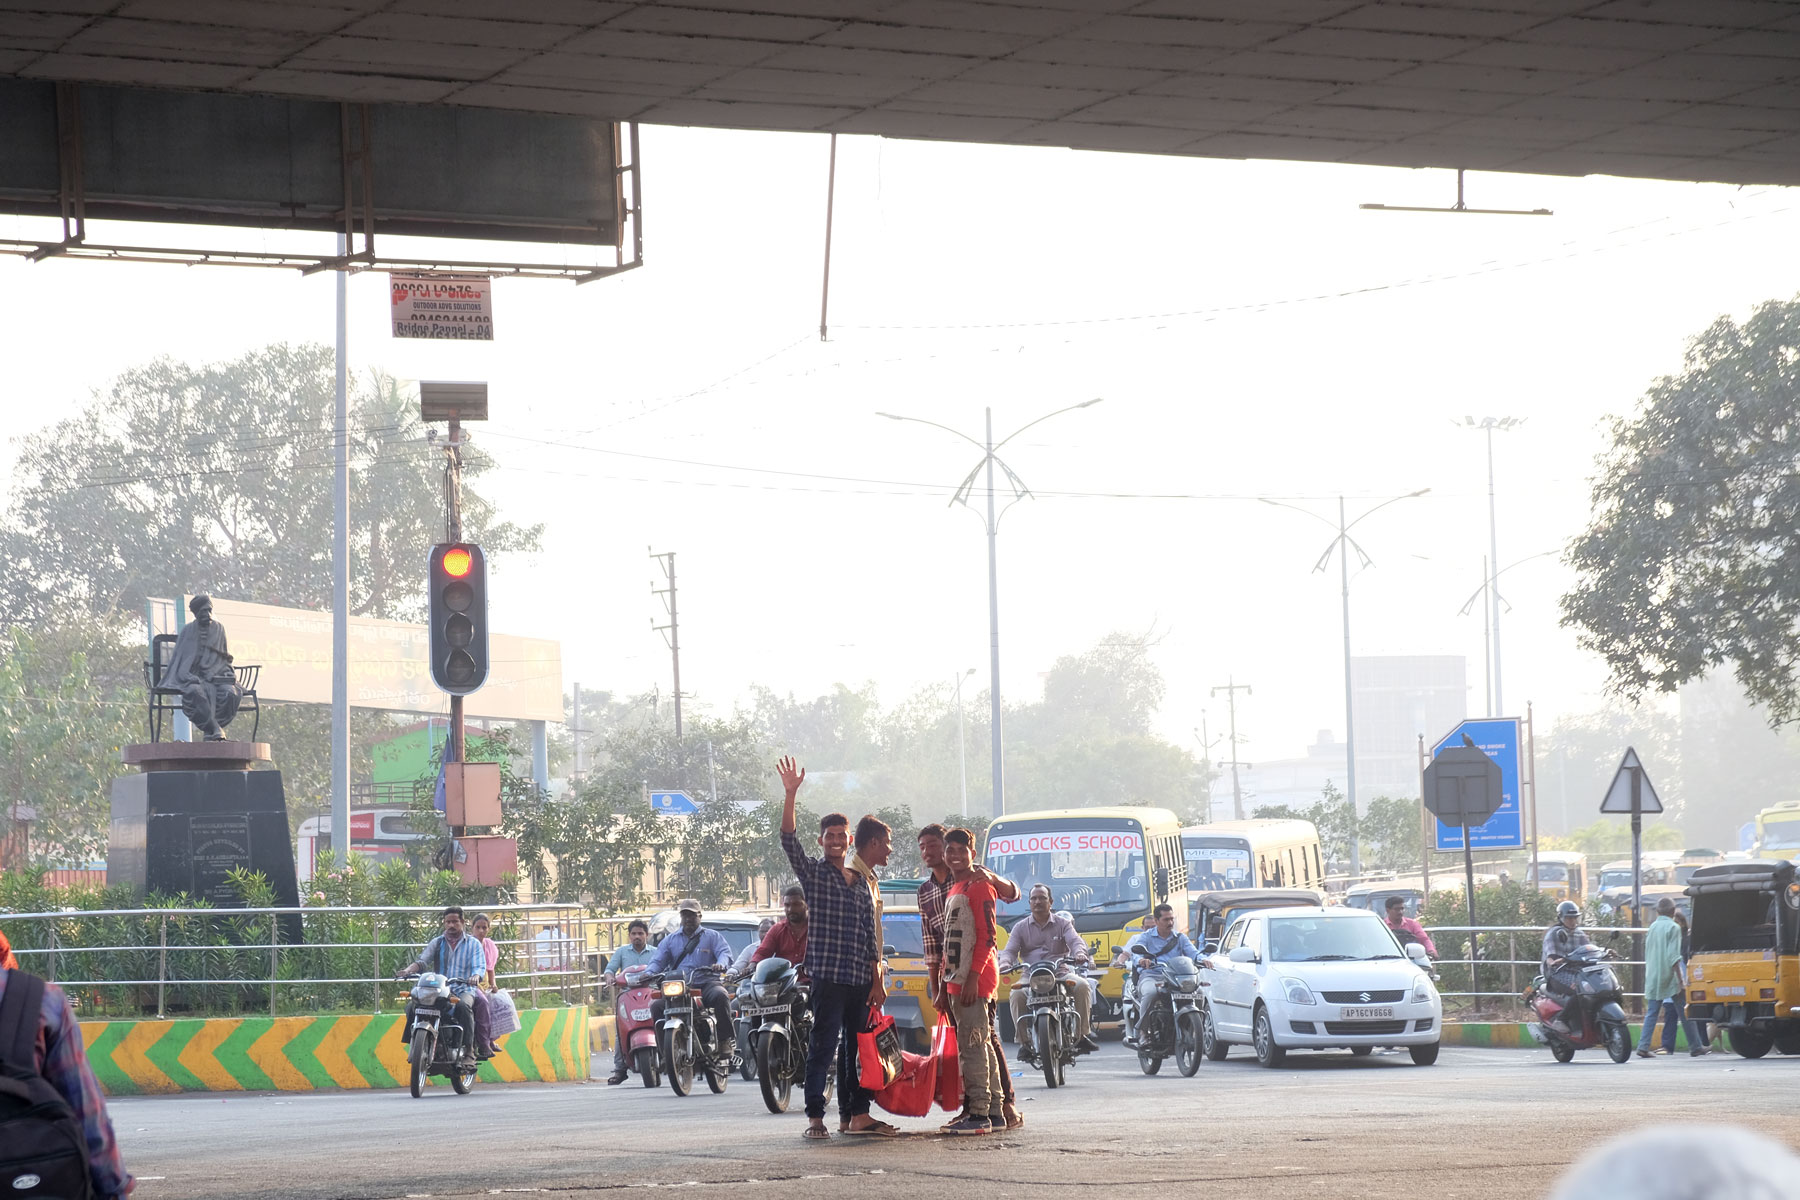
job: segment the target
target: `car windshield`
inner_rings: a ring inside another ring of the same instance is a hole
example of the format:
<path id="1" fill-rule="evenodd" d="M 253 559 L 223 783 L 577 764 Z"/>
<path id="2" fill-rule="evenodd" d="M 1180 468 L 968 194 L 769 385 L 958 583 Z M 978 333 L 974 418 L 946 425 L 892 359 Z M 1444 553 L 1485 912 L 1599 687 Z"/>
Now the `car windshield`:
<path id="1" fill-rule="evenodd" d="M 1239 846 L 1206 845 L 1207 838 L 1183 838 L 1183 851 L 1189 874 L 1188 883 L 1191 889 L 1202 891 L 1254 887 L 1257 881 L 1251 877 L 1249 849 Z"/>
<path id="2" fill-rule="evenodd" d="M 893 947 L 895 956 L 922 957 L 924 953 L 920 918 L 917 914 L 895 915 L 891 914 L 884 917 L 882 924 L 882 932 L 885 944 Z"/>
<path id="3" fill-rule="evenodd" d="M 1544 882 L 1567 882 L 1569 878 L 1569 873 L 1567 865 L 1556 863 L 1540 863 L 1539 879 Z"/>
<path id="4" fill-rule="evenodd" d="M 1783 821 L 1764 825 L 1761 845 L 1763 849 L 1783 850 L 1800 848 L 1800 821 Z"/>
<path id="5" fill-rule="evenodd" d="M 1142 836 L 1134 830 L 1051 829 L 1042 832 L 1007 829 L 990 837 L 986 857 L 986 866 L 1017 885 L 1020 899 L 1000 903 L 997 914 L 1006 922 L 1029 912 L 1028 895 L 1038 882 L 1050 886 L 1054 910 L 1066 910 L 1078 918 L 1088 914 L 1105 914 L 1123 919 L 1149 910 L 1149 890 Z"/>
<path id="6" fill-rule="evenodd" d="M 1402 957 L 1398 945 L 1379 918 L 1372 916 L 1366 919 L 1284 917 L 1271 919 L 1270 938 L 1270 959 L 1275 962 L 1358 960 Z"/>

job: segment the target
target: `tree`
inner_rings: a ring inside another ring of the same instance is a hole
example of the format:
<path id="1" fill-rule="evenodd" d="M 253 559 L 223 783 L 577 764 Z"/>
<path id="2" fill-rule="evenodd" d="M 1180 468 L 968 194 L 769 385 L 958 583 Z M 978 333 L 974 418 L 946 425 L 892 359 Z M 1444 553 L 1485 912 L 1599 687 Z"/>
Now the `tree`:
<path id="1" fill-rule="evenodd" d="M 1730 664 L 1752 701 L 1766 708 L 1772 725 L 1800 719 L 1800 421 L 1800 300 L 1764 303 L 1741 325 L 1724 316 L 1688 344 L 1682 371 L 1652 384 L 1640 415 L 1613 423 L 1611 448 L 1600 458 L 1590 528 L 1569 547 L 1567 561 L 1578 573 L 1577 585 L 1562 599 L 1563 625 L 1578 629 L 1580 644 L 1605 658 L 1615 690 L 1633 700 L 1652 690 L 1666 691 Z"/>
<path id="2" fill-rule="evenodd" d="M 1254 809 L 1252 815 L 1256 819 L 1293 819 L 1310 821 L 1319 833 L 1321 853 L 1329 870 L 1332 865 L 1348 863 L 1350 855 L 1350 845 L 1357 823 L 1349 801 L 1331 782 L 1324 784 L 1321 799 L 1301 811 L 1285 805 L 1261 806 Z"/>
<path id="3" fill-rule="evenodd" d="M 1629 817 L 1610 816 L 1573 830 L 1561 837 L 1545 837 L 1546 848 L 1579 851 L 1594 859 L 1608 859 L 1629 857 L 1631 849 Z M 1681 830 L 1653 816 L 1646 818 L 1641 837 L 1643 849 L 1678 850 L 1685 846 Z M 1600 863 L 1591 861 L 1589 870 L 1597 873 Z"/>
<path id="4" fill-rule="evenodd" d="M 1422 831 L 1421 805 L 1415 797 L 1382 797 L 1371 800 L 1359 824 L 1362 847 L 1362 862 L 1365 869 L 1401 871 L 1417 869 L 1421 863 Z"/>
<path id="5" fill-rule="evenodd" d="M 23 440 L 0 542 L 11 569 L 0 577 L 5 622 L 40 620 L 71 604 L 97 616 L 141 611 L 144 599 L 204 590 L 245 601 L 328 610 L 332 598 L 333 351 L 325 346 L 277 344 L 224 363 L 193 366 L 164 358 L 125 373 L 81 412 Z M 389 619 L 419 619 L 424 611 L 419 556 L 443 531 L 442 456 L 428 449 L 415 404 L 391 379 L 377 376 L 354 390 L 350 450 L 351 611 Z M 542 526 L 524 528 L 497 520 L 492 505 L 471 487 L 493 464 L 477 450 L 464 451 L 464 534 L 494 554 L 536 549 Z"/>

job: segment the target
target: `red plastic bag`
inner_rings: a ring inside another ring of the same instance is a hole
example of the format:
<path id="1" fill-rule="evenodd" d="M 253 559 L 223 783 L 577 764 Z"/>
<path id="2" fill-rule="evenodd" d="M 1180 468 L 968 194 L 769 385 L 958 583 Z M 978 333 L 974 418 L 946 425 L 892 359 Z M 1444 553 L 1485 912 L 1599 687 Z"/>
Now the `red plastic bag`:
<path id="1" fill-rule="evenodd" d="M 939 1062 L 934 1054 L 919 1055 L 903 1052 L 900 1074 L 892 1083 L 874 1095 L 873 1102 L 891 1114 L 906 1117 L 923 1117 L 930 1113 L 938 1085 Z"/>
<path id="2" fill-rule="evenodd" d="M 956 1113 L 962 1108 L 962 1093 L 958 1041 L 954 1024 L 946 1018 L 940 1019 L 933 1032 L 931 1056 L 937 1063 L 936 1094 L 937 1103 L 945 1112 Z"/>
<path id="3" fill-rule="evenodd" d="M 860 1087 L 871 1092 L 881 1092 L 899 1077 L 902 1067 L 902 1052 L 894 1019 L 877 1008 L 871 1006 L 867 1028 L 857 1034 L 857 1061 Z"/>

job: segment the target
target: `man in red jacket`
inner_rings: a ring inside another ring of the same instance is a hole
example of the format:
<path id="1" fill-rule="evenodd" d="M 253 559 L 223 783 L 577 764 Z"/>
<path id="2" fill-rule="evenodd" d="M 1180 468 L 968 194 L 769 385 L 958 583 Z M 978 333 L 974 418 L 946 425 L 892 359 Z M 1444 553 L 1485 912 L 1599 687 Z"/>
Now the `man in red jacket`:
<path id="1" fill-rule="evenodd" d="M 804 965 L 807 943 L 807 922 L 808 912 L 803 888 L 796 884 L 788 886 L 783 895 L 783 904 L 786 915 L 785 919 L 776 923 L 764 936 L 750 959 L 753 965 L 771 957 L 784 958 L 797 969 L 802 980 L 807 979 Z"/>

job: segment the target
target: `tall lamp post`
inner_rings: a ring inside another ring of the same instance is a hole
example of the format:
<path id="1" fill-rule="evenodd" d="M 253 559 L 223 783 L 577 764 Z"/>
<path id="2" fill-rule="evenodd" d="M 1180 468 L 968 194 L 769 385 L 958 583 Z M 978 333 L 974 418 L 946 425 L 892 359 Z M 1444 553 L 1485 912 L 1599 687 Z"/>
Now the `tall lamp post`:
<path id="1" fill-rule="evenodd" d="M 880 412 L 876 416 L 933 426 L 971 443 L 984 453 L 958 486 L 949 502 L 951 506 L 960 503 L 976 512 L 970 501 L 977 479 L 985 472 L 986 508 L 985 524 L 988 538 L 989 575 L 991 744 L 992 766 L 992 815 L 997 818 L 1004 815 L 1002 750 L 1003 744 L 1000 678 L 1000 648 L 997 591 L 997 528 L 999 517 L 1014 504 L 1032 494 L 1013 469 L 996 455 L 998 450 L 1025 431 L 1057 415 L 1098 404 L 1102 398 L 1096 398 L 1053 411 L 1031 421 L 996 443 L 993 437 L 991 406 L 985 410 L 985 441 L 978 441 L 955 429 L 923 418 Z M 1014 495 L 997 513 L 994 475 L 996 464 L 1005 475 Z"/>
<path id="2" fill-rule="evenodd" d="M 1339 518 L 1335 527 L 1336 535 L 1326 546 L 1312 568 L 1316 572 L 1324 572 L 1333 553 L 1337 552 L 1340 557 L 1344 664 L 1346 759 L 1346 792 L 1352 824 L 1350 842 L 1352 876 L 1360 877 L 1359 814 L 1356 797 L 1354 747 L 1354 704 L 1348 575 L 1348 557 L 1351 550 L 1355 550 L 1362 568 L 1373 566 L 1373 560 L 1349 534 L 1349 530 L 1381 509 L 1395 502 L 1424 495 L 1431 490 L 1427 488 L 1386 499 L 1366 510 L 1353 521 L 1346 521 L 1345 497 L 1339 496 Z M 1303 513 L 1330 526 L 1330 520 L 1308 509 L 1263 497 L 1264 503 Z"/>
<path id="3" fill-rule="evenodd" d="M 1518 428 L 1525 422 L 1525 418 L 1487 416 L 1478 420 L 1466 415 L 1460 422 L 1452 421 L 1461 427 L 1483 431 L 1485 435 L 1488 473 L 1488 499 L 1490 530 L 1490 554 L 1488 560 L 1488 576 L 1492 661 L 1492 690 L 1493 716 L 1503 712 L 1502 687 L 1500 608 L 1501 603 L 1495 583 L 1499 571 L 1497 545 L 1496 501 L 1493 448 L 1493 433 L 1497 430 L 1503 432 Z"/>
<path id="4" fill-rule="evenodd" d="M 966 725 L 962 691 L 963 682 L 975 673 L 976 668 L 972 667 L 955 677 L 959 738 L 958 743 L 959 765 L 960 812 L 964 819 L 968 817 L 968 804 L 966 762 Z"/>
<path id="5" fill-rule="evenodd" d="M 1494 686 L 1496 675 L 1496 659 L 1489 639 L 1494 628 L 1490 611 L 1484 602 L 1484 666 L 1487 676 L 1484 682 L 1484 702 L 1487 707 L 1487 716 L 1501 716 Z M 1536 559 L 1553 555 L 1557 551 L 1545 551 L 1519 559 L 1497 571 L 1490 571 L 1491 560 L 1484 559 L 1482 584 L 1471 595 L 1458 612 L 1459 617 L 1469 615 L 1478 599 L 1485 599 L 1501 575 L 1522 564 Z M 1510 611 L 1511 606 L 1494 592 L 1496 599 Z"/>

